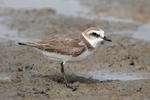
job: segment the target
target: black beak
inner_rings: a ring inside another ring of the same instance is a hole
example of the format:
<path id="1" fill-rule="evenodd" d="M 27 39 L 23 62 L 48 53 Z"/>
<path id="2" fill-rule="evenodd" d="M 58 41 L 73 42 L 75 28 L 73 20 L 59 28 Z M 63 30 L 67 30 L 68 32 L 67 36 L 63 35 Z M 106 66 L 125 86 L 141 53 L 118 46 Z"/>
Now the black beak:
<path id="1" fill-rule="evenodd" d="M 106 41 L 112 42 L 111 41 L 113 40 L 108 39 L 105 35 L 103 39 Z"/>

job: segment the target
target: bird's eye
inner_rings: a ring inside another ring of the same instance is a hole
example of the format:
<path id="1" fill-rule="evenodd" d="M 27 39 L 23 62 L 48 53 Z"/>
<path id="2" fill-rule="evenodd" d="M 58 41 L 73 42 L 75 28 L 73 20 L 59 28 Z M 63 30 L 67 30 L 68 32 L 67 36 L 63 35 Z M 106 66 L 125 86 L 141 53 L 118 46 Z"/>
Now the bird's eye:
<path id="1" fill-rule="evenodd" d="M 100 37 L 98 36 L 100 35 L 94 32 L 92 32 L 92 35 L 96 37 Z"/>
<path id="2" fill-rule="evenodd" d="M 94 32 L 91 32 L 93 33 L 91 34 L 96 36 L 98 34 Z"/>

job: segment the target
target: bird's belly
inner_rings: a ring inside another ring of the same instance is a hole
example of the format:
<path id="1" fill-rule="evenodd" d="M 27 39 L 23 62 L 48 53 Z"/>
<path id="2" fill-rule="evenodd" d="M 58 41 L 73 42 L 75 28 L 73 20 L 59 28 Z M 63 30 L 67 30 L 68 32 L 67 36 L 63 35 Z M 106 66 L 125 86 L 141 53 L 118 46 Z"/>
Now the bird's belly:
<path id="1" fill-rule="evenodd" d="M 89 51 L 87 50 L 80 55 L 76 57 L 71 57 L 73 58 L 68 61 L 80 61 L 85 59 L 94 53 L 92 52 L 94 51 Z"/>
<path id="2" fill-rule="evenodd" d="M 88 51 L 88 50 L 84 52 L 80 55 L 76 57 L 72 57 L 71 55 L 62 55 L 57 53 L 53 53 L 44 51 L 41 52 L 49 58 L 49 59 L 57 61 L 63 61 L 68 62 L 68 61 L 72 62 L 76 61 L 80 61 L 87 58 L 89 56 L 94 52 L 90 51 Z"/>

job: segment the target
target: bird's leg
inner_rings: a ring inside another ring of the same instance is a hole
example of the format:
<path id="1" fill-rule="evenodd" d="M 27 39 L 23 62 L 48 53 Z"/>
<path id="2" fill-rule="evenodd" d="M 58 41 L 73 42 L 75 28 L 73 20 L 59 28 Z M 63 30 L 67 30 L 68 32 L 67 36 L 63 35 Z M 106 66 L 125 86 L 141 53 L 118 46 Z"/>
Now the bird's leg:
<path id="1" fill-rule="evenodd" d="M 64 70 L 64 66 L 65 62 L 61 62 L 61 72 L 63 75 L 63 79 L 64 77 L 65 84 L 67 88 L 71 88 L 73 92 L 74 91 L 77 90 L 77 86 L 74 87 L 68 84 L 67 78 L 66 78 Z"/>
<path id="2" fill-rule="evenodd" d="M 64 68 L 64 62 L 61 62 L 61 73 L 63 74 L 64 82 L 65 80 L 65 85 L 68 86 L 68 83 L 65 75 Z"/>

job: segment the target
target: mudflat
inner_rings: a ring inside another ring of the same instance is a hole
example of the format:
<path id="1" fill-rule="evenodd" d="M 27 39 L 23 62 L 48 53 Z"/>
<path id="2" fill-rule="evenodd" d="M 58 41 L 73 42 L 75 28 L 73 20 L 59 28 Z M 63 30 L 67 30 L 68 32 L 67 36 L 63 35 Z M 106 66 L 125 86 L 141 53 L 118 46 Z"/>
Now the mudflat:
<path id="1" fill-rule="evenodd" d="M 132 22 L 125 22 L 123 21 L 119 22 L 109 21 L 105 19 L 97 19 L 99 18 L 91 19 L 74 16 L 69 16 L 58 14 L 54 9 L 48 8 L 37 10 L 39 9 L 32 9 L 27 10 L 21 9 L 6 8 L 0 11 L 0 16 L 3 20 L 0 20 L 1 25 L 3 25 L 5 30 L 1 31 L 0 32 L 3 33 L 0 37 L 0 98 L 4 100 L 11 100 L 13 99 L 18 100 L 22 99 L 27 100 L 35 100 L 39 99 L 48 100 L 67 100 L 65 99 L 74 100 L 101 100 L 146 100 L 150 99 L 150 43 L 147 41 L 141 40 L 130 36 L 130 32 L 136 31 L 139 27 L 146 23 Z M 94 54 L 94 55 L 83 61 L 75 63 L 66 63 L 65 68 L 66 76 L 71 84 L 80 85 L 76 91 L 66 88 L 60 70 L 60 62 L 51 61 L 45 56 L 40 52 L 33 48 L 25 46 L 19 46 L 17 43 L 20 41 L 39 41 L 55 35 L 62 34 L 82 32 L 89 27 L 93 26 L 101 27 L 106 31 L 106 35 L 112 39 L 112 43 L 105 42 L 101 44 L 98 50 Z M 144 19 L 147 14 L 145 11 Z M 90 5 L 91 9 L 94 5 Z M 113 32 L 113 34 L 109 34 L 109 32 Z M 122 32 L 121 35 L 117 33 Z M 91 1 L 89 0 L 87 4 Z M 82 2 L 83 6 L 85 4 Z"/>

